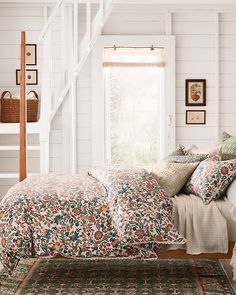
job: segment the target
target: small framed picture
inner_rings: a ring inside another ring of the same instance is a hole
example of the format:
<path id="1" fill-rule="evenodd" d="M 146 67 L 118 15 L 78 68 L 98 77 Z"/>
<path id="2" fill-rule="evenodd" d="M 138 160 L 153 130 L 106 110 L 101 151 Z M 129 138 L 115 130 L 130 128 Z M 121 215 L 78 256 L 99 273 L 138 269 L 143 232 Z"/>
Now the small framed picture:
<path id="1" fill-rule="evenodd" d="M 36 65 L 37 63 L 37 45 L 35 44 L 26 44 L 26 65 Z"/>
<path id="2" fill-rule="evenodd" d="M 204 110 L 187 110 L 186 113 L 186 124 L 205 124 L 206 122 L 206 111 Z"/>
<path id="3" fill-rule="evenodd" d="M 37 85 L 38 83 L 38 72 L 35 68 L 34 70 L 26 70 L 26 84 L 29 85 Z M 21 72 L 18 68 L 16 71 L 16 85 L 20 85 L 20 74 Z"/>
<path id="4" fill-rule="evenodd" d="M 186 79 L 185 88 L 186 95 L 185 100 L 185 105 L 188 106 L 206 106 L 206 80 L 204 79 L 196 79 L 192 80 L 190 79 Z"/>

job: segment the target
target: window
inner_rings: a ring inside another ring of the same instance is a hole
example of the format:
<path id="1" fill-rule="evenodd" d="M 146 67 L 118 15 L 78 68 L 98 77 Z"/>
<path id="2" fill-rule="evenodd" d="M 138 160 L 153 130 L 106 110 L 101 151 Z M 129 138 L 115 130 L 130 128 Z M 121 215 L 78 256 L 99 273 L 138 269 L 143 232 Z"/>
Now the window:
<path id="1" fill-rule="evenodd" d="M 163 48 L 151 46 L 152 47 L 108 47 L 104 48 L 104 60 L 103 65 L 104 69 L 105 93 L 105 99 L 106 107 L 105 114 L 106 118 L 105 123 L 106 128 L 105 133 L 106 149 L 105 154 L 106 162 L 113 164 L 129 164 L 137 166 L 148 166 L 153 165 L 160 159 L 160 102 L 163 98 L 163 77 L 164 73 Z"/>
<path id="2" fill-rule="evenodd" d="M 175 148 L 175 38 L 171 36 L 100 36 L 92 52 L 92 166 L 99 166 L 107 163 L 116 164 L 128 164 L 142 166 L 152 165 Z M 150 48 L 153 43 L 154 51 Z M 117 45 L 114 50 L 114 44 Z"/>

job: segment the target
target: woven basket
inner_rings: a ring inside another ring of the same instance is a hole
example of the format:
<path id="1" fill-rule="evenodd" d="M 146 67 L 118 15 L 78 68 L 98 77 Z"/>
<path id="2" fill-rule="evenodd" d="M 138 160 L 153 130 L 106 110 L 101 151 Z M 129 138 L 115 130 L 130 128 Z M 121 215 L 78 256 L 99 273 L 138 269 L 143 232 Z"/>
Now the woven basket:
<path id="1" fill-rule="evenodd" d="M 13 98 L 11 92 L 7 91 L 2 92 L 1 101 L 1 122 L 6 123 L 18 123 L 20 120 L 20 99 L 16 98 Z M 34 122 L 38 121 L 38 117 L 39 101 L 37 93 L 35 91 L 31 91 L 27 94 L 31 93 L 34 93 L 36 99 L 27 99 L 27 122 Z M 5 98 L 5 97 L 8 92 L 10 96 L 10 98 Z"/>

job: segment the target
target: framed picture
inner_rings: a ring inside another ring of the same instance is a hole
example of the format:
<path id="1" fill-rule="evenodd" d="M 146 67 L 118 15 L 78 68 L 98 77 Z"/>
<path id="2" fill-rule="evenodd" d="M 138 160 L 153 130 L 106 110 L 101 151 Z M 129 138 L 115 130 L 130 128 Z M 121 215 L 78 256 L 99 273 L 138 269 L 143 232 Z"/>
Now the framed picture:
<path id="1" fill-rule="evenodd" d="M 192 79 L 187 79 L 185 85 L 186 96 L 185 99 L 185 105 L 188 106 L 206 106 L 206 80 L 204 79 L 198 79 L 190 80 Z"/>
<path id="2" fill-rule="evenodd" d="M 29 85 L 37 85 L 38 83 L 38 72 L 35 68 L 34 70 L 26 70 L 26 84 Z M 16 71 L 16 85 L 20 85 L 20 71 L 18 68 Z"/>
<path id="3" fill-rule="evenodd" d="M 35 44 L 26 44 L 26 65 L 36 65 L 37 63 L 37 45 Z"/>
<path id="4" fill-rule="evenodd" d="M 186 113 L 186 124 L 205 124 L 206 122 L 206 111 L 204 110 L 187 110 Z"/>

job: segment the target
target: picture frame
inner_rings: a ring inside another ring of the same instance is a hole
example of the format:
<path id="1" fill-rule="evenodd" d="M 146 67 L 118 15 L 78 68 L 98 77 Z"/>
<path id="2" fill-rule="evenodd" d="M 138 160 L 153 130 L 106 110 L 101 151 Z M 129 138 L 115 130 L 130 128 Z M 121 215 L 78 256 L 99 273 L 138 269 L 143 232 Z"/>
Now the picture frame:
<path id="1" fill-rule="evenodd" d="M 185 84 L 185 105 L 188 106 L 206 106 L 206 79 L 186 79 Z"/>
<path id="2" fill-rule="evenodd" d="M 186 110 L 186 124 L 197 125 L 201 125 L 206 124 L 206 111 L 204 110 Z"/>
<path id="3" fill-rule="evenodd" d="M 37 45 L 35 44 L 26 44 L 26 49 L 25 47 L 26 53 L 26 65 L 35 65 L 33 66 L 37 65 Z"/>
<path id="4" fill-rule="evenodd" d="M 27 69 L 26 72 L 26 85 L 37 85 L 38 83 L 38 70 L 36 69 Z M 16 85 L 20 85 L 20 69 L 17 69 L 16 72 Z"/>

